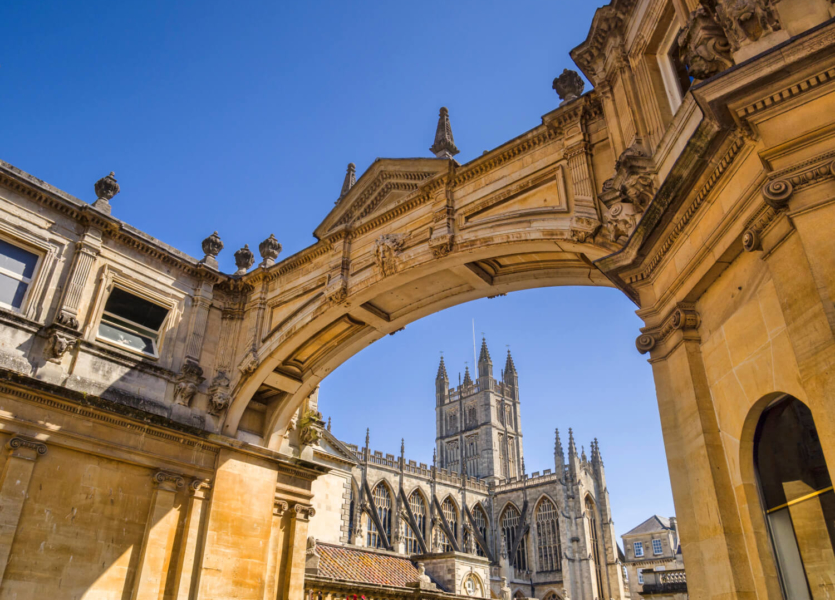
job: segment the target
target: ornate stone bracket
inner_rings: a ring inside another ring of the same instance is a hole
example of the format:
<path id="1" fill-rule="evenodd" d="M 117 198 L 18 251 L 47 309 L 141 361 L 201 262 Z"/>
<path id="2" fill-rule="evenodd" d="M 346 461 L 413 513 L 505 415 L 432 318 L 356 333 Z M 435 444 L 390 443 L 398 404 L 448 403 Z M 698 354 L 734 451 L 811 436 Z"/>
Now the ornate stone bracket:
<path id="1" fill-rule="evenodd" d="M 636 347 L 641 354 L 645 354 L 655 348 L 659 344 L 663 344 L 675 331 L 685 331 L 694 330 L 698 328 L 700 324 L 700 317 L 691 303 L 679 303 L 662 323 L 660 327 L 644 329 L 642 333 L 636 340 Z"/>
<path id="2" fill-rule="evenodd" d="M 218 417 L 229 405 L 231 401 L 231 395 L 229 390 L 230 380 L 224 371 L 220 371 L 215 376 L 208 390 L 210 403 L 208 413 Z"/>
<path id="3" fill-rule="evenodd" d="M 678 39 L 681 60 L 688 67 L 688 74 L 698 80 L 704 80 L 725 70 L 734 64 L 730 54 L 731 47 L 723 29 L 717 22 L 713 13 L 703 5 L 692 12 L 684 29 Z"/>
<path id="4" fill-rule="evenodd" d="M 321 437 L 325 425 L 320 412 L 313 410 L 308 410 L 302 415 L 297 424 L 299 444 L 302 446 L 316 445 Z"/>
<path id="5" fill-rule="evenodd" d="M 744 46 L 757 41 L 767 34 L 778 31 L 782 28 L 774 8 L 774 0 L 703 0 L 703 4 L 709 8 L 718 24 L 722 27 L 732 48 L 735 52 Z"/>
<path id="6" fill-rule="evenodd" d="M 183 365 L 181 373 L 177 376 L 174 397 L 175 403 L 187 406 L 190 406 L 190 402 L 196 393 L 200 384 L 204 381 L 202 368 L 196 363 L 187 360 Z"/>
<path id="7" fill-rule="evenodd" d="M 605 182 L 600 197 L 607 209 L 604 218 L 604 230 L 612 243 L 625 243 L 634 230 L 641 218 L 643 212 L 652 200 L 656 191 L 655 183 L 650 171 L 652 164 L 651 160 L 639 145 L 634 145 L 625 150 L 618 159 L 615 166 L 616 172 L 615 176 Z"/>
<path id="8" fill-rule="evenodd" d="M 70 352 L 77 346 L 80 335 L 80 333 L 69 326 L 61 325 L 56 322 L 47 329 L 46 355 L 49 362 L 60 363 L 66 354 Z"/>

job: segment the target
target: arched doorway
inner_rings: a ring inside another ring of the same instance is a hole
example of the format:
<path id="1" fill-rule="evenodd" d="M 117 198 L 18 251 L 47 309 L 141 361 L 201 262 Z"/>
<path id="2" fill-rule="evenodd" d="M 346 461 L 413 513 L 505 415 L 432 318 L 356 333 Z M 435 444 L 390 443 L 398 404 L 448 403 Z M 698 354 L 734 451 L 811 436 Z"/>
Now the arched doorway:
<path id="1" fill-rule="evenodd" d="M 804 403 L 791 396 L 783 396 L 770 404 L 760 417 L 754 441 L 754 459 L 762 503 L 785 597 L 798 600 L 828 597 L 835 587 L 835 494 L 811 411 Z"/>

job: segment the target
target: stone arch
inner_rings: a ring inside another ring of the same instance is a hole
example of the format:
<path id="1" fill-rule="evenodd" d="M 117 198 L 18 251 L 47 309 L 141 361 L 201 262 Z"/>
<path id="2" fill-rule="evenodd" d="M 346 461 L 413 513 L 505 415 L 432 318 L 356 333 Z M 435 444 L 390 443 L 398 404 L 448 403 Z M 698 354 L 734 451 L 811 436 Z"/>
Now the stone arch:
<path id="1" fill-rule="evenodd" d="M 616 252 L 621 246 L 579 231 L 569 202 L 552 209 L 519 211 L 510 200 L 540 185 L 553 185 L 552 170 L 562 177 L 561 157 L 556 156 L 553 165 L 540 170 L 535 186 L 528 175 L 508 173 L 502 181 L 508 190 L 496 189 L 486 196 L 466 186 L 455 197 L 453 210 L 461 220 L 454 238 L 448 233 L 440 246 L 424 228 L 431 211 L 429 188 L 449 176 L 439 162 L 424 162 L 427 190 L 415 184 L 414 201 L 388 206 L 384 197 L 379 204 L 380 215 L 358 216 L 352 213 L 353 194 L 340 202 L 316 233 L 320 241 L 271 268 L 253 272 L 238 283 L 246 296 L 265 289 L 262 313 L 257 317 L 248 309 L 245 317 L 256 338 L 240 347 L 229 376 L 232 400 L 220 426 L 225 434 L 235 436 L 244 411 L 261 389 L 271 389 L 268 414 L 263 427 L 265 445 L 275 450 L 294 413 L 325 376 L 364 347 L 422 317 L 468 301 L 531 288 L 573 285 L 614 286 L 592 263 Z M 383 160 L 373 167 L 367 183 L 373 186 L 375 177 L 388 169 L 382 183 L 416 166 L 408 162 Z M 373 248 L 387 246 L 396 264 L 381 265 Z M 468 180 L 463 174 L 449 184 L 454 188 Z M 565 194 L 554 189 L 553 199 Z"/>
<path id="2" fill-rule="evenodd" d="M 549 572 L 562 571 L 562 547 L 560 518 L 559 507 L 548 494 L 542 493 L 534 506 L 532 526 L 536 533 L 536 547 L 535 554 L 538 571 Z"/>
<path id="3" fill-rule="evenodd" d="M 390 483 L 381 477 L 373 486 L 369 485 L 371 497 L 367 499 L 366 506 L 366 525 L 366 533 L 370 541 L 376 527 L 369 511 L 374 511 L 383 524 L 383 529 L 385 529 L 387 539 L 391 542 L 391 537 L 397 524 L 395 516 L 397 504 L 397 498 Z M 389 505 L 384 513 L 379 512 L 375 500 L 375 493 L 380 486 L 386 491 Z"/>
<path id="4" fill-rule="evenodd" d="M 477 583 L 481 590 L 482 594 L 487 590 L 485 583 L 481 577 L 475 572 L 475 571 L 471 570 L 464 573 L 461 579 L 461 589 L 466 595 L 471 595 L 470 591 L 466 589 L 466 584 L 469 579 L 473 580 Z M 480 595 L 475 597 L 481 597 Z"/>
<path id="5" fill-rule="evenodd" d="M 373 495 L 375 489 L 381 484 L 385 486 L 389 495 L 393 501 L 391 502 L 396 502 L 397 496 L 394 489 L 393 485 L 384 477 L 386 476 L 382 476 L 372 483 L 370 483 L 368 488 Z"/>
<path id="6" fill-rule="evenodd" d="M 422 488 L 420 483 L 418 483 L 408 490 L 404 490 L 407 501 L 416 491 L 420 495 L 422 500 L 427 508 L 431 505 L 429 493 Z"/>
<path id="7" fill-rule="evenodd" d="M 514 592 L 513 594 L 513 598 L 519 600 L 525 600 L 527 597 L 524 593 L 521 588 L 517 588 Z"/>
<path id="8" fill-rule="evenodd" d="M 562 596 L 558 592 L 557 590 L 553 589 L 548 589 L 542 598 L 545 600 L 562 600 Z"/>
<path id="9" fill-rule="evenodd" d="M 501 509 L 498 513 L 500 522 L 506 511 L 511 507 L 515 510 L 521 515 L 521 511 L 518 507 L 512 500 L 508 500 Z"/>
<path id="10" fill-rule="evenodd" d="M 560 505 L 556 499 L 546 492 L 542 492 L 533 505 L 534 507 L 534 516 L 544 498 L 545 499 L 550 500 L 559 511 Z"/>

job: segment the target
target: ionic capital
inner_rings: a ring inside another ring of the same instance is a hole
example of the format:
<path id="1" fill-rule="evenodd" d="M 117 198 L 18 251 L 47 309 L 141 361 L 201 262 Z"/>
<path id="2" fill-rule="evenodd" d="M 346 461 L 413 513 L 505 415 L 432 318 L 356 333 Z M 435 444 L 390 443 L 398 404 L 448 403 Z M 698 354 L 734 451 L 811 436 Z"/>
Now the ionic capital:
<path id="1" fill-rule="evenodd" d="M 311 506 L 298 503 L 295 504 L 291 513 L 291 517 L 301 521 L 309 521 L 309 519 L 315 516 L 315 509 Z"/>
<path id="2" fill-rule="evenodd" d="M 273 510 L 273 515 L 280 517 L 284 515 L 284 513 L 288 510 L 289 506 L 288 502 L 281 500 L 275 500 Z"/>
<path id="3" fill-rule="evenodd" d="M 154 486 L 158 489 L 162 490 L 175 492 L 185 487 L 185 479 L 180 475 L 160 470 L 154 473 L 152 477 Z"/>
<path id="4" fill-rule="evenodd" d="M 692 303 L 678 303 L 659 327 L 645 329 L 636 340 L 636 347 L 642 355 L 654 349 L 657 345 L 666 341 L 675 331 L 689 331 L 698 329 L 700 325 L 700 317 Z"/>
<path id="5" fill-rule="evenodd" d="M 207 498 L 211 488 L 211 481 L 204 479 L 193 479 L 188 486 L 188 490 L 191 496 L 202 499 Z"/>
<path id="6" fill-rule="evenodd" d="M 11 438 L 7 444 L 7 448 L 12 456 L 29 460 L 34 460 L 39 456 L 47 455 L 48 449 L 46 444 L 36 439 L 23 436 L 16 435 Z"/>

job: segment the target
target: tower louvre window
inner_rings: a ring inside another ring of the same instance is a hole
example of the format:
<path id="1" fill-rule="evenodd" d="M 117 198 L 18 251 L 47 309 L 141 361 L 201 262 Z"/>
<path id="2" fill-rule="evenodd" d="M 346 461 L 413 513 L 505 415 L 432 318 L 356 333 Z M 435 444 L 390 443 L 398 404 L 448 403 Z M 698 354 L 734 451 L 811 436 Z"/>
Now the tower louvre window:
<path id="1" fill-rule="evenodd" d="M 540 502 L 536 512 L 536 521 L 538 544 L 539 571 L 561 571 L 560 535 L 557 509 L 553 502 L 544 497 Z"/>
<path id="2" fill-rule="evenodd" d="M 381 483 L 374 488 L 372 495 L 374 508 L 377 512 L 378 517 L 387 539 L 391 540 L 392 506 L 391 497 L 385 485 Z M 383 541 L 373 519 L 368 518 L 368 524 L 367 545 L 372 548 L 383 548 Z"/>
<path id="3" fill-rule="evenodd" d="M 477 436 L 473 435 L 466 439 L 465 444 L 467 474 L 474 477 L 479 477 L 478 468 L 478 449 Z"/>

